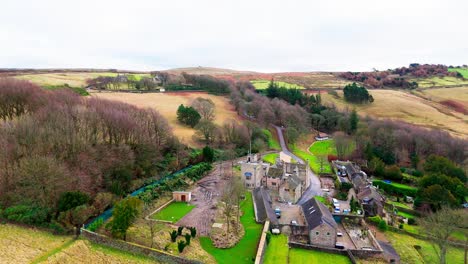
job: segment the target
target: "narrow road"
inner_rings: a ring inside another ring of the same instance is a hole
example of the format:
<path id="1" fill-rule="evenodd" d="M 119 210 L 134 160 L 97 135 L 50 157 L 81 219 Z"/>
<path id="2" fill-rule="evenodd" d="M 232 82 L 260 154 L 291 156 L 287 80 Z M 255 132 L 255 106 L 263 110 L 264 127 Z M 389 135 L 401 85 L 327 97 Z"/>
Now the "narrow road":
<path id="1" fill-rule="evenodd" d="M 308 171 L 308 176 L 310 180 L 310 184 L 309 186 L 305 191 L 297 203 L 301 204 L 307 201 L 313 197 L 317 195 L 321 196 L 322 194 L 321 185 L 319 177 L 310 169 Z M 282 152 L 289 156 L 300 164 L 305 164 L 305 161 L 304 161 L 289 151 L 286 145 L 284 138 L 283 133 L 281 128 L 277 126 L 274 126 L 277 132 L 278 137 L 280 145 L 282 149 Z"/>

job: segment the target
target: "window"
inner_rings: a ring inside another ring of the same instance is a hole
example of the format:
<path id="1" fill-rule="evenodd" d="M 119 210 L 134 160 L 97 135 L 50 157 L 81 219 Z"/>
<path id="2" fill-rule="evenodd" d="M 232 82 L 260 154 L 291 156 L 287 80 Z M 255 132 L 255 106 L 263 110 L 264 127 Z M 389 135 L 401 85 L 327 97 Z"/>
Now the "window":
<path id="1" fill-rule="evenodd" d="M 288 192 L 290 190 L 286 188 L 283 190 Z"/>
<path id="2" fill-rule="evenodd" d="M 276 186 L 276 182 L 272 182 L 272 185 L 275 186 Z"/>
<path id="3" fill-rule="evenodd" d="M 246 180 L 251 180 L 251 176 L 246 176 Z"/>
<path id="4" fill-rule="evenodd" d="M 327 232 L 327 236 L 330 236 L 330 232 Z"/>
<path id="5" fill-rule="evenodd" d="M 319 232 L 317 230 L 315 234 L 318 236 L 319 234 Z"/>

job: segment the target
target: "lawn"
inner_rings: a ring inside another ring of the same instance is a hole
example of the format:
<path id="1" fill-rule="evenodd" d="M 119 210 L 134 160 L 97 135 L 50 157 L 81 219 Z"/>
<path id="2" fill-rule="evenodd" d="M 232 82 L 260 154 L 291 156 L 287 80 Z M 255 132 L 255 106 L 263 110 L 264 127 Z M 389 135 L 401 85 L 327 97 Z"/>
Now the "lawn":
<path id="1" fill-rule="evenodd" d="M 192 210 L 196 206 L 188 204 L 184 202 L 172 202 L 171 204 L 152 216 L 153 219 L 168 221 L 173 221 L 171 222 L 175 223 L 181 219 Z"/>
<path id="2" fill-rule="evenodd" d="M 276 159 L 280 156 L 279 155 L 278 153 L 272 153 L 264 155 L 262 159 L 267 162 L 271 164 L 275 164 L 276 163 Z"/>
<path id="3" fill-rule="evenodd" d="M 410 219 L 411 218 L 416 218 L 416 216 L 405 212 L 399 211 L 398 211 L 397 215 Z"/>
<path id="4" fill-rule="evenodd" d="M 411 236 L 394 232 L 386 232 L 385 235 L 395 249 L 399 254 L 401 258 L 401 263 L 412 263 L 416 264 L 421 263 L 439 263 L 437 255 L 431 243 L 425 240 L 418 239 Z M 460 263 L 464 263 L 464 250 L 460 248 L 449 247 L 447 254 L 447 263 L 450 264 Z M 421 247 L 419 251 L 413 246 L 417 245 Z"/>
<path id="5" fill-rule="evenodd" d="M 463 77 L 468 79 L 468 68 L 449 68 L 448 71 L 451 72 L 456 72 L 454 71 L 461 73 Z"/>
<path id="6" fill-rule="evenodd" d="M 200 242 L 203 249 L 213 256 L 219 264 L 225 264 L 223 263 L 232 264 L 253 263 L 256 254 L 258 242 L 262 232 L 263 226 L 255 222 L 254 210 L 253 208 L 252 195 L 248 194 L 243 202 L 242 201 L 241 207 L 243 214 L 241 217 L 241 222 L 245 230 L 245 235 L 233 248 L 225 249 L 219 249 L 214 247 L 210 238 L 206 237 L 200 237 Z"/>
<path id="7" fill-rule="evenodd" d="M 279 234 L 281 235 L 272 235 L 270 241 L 267 246 L 266 249 L 264 257 L 264 264 L 287 263 L 288 263 L 288 259 L 289 249 L 287 242 L 287 236 L 283 234 Z"/>
<path id="8" fill-rule="evenodd" d="M 336 155 L 336 150 L 334 142 L 334 140 L 330 139 L 329 140 L 319 141 L 314 142 L 311 146 L 310 145 L 309 151 L 315 155 L 327 155 L 331 154 L 332 155 Z"/>
<path id="9" fill-rule="evenodd" d="M 331 166 L 327 158 L 328 154 L 336 155 L 336 149 L 334 146 L 334 140 L 326 140 L 324 141 L 316 141 L 309 147 L 309 151 L 305 151 L 301 149 L 295 145 L 289 145 L 290 150 L 297 156 L 305 161 L 308 160 L 311 168 L 316 173 L 320 172 L 320 162 L 318 156 L 322 156 L 324 159 L 323 169 L 323 173 L 332 173 Z"/>
<path id="10" fill-rule="evenodd" d="M 259 90 L 267 89 L 271 81 L 269 80 L 252 80 L 250 81 L 258 91 Z M 281 87 L 285 87 L 291 89 L 291 88 L 300 89 L 304 89 L 304 87 L 299 85 L 285 82 L 281 81 L 275 81 L 276 84 Z"/>
<path id="11" fill-rule="evenodd" d="M 281 150 L 281 147 L 279 143 L 276 138 L 272 135 L 271 131 L 267 129 L 262 129 L 263 133 L 267 136 L 268 140 L 268 146 L 270 149 L 277 150 Z"/>
<path id="12" fill-rule="evenodd" d="M 322 196 L 319 196 L 317 195 L 313 197 L 317 198 L 316 199 L 322 203 L 326 204 L 327 203 L 326 199 Z"/>
<path id="13" fill-rule="evenodd" d="M 340 255 L 317 251 L 308 250 L 304 249 L 292 248 L 289 253 L 289 263 L 300 264 L 316 263 L 325 264 L 346 264 L 351 262 L 347 256 Z"/>
<path id="14" fill-rule="evenodd" d="M 387 202 L 396 206 L 397 206 L 408 209 L 413 209 L 410 206 L 404 203 L 393 201 L 388 200 Z"/>

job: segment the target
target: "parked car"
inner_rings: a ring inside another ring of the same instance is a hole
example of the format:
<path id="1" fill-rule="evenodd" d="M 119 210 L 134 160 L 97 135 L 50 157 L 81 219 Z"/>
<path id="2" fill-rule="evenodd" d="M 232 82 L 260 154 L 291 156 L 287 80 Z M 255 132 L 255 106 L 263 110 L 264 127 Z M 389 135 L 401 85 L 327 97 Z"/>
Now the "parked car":
<path id="1" fill-rule="evenodd" d="M 277 218 L 280 218 L 281 216 L 281 212 L 280 208 L 277 207 L 275 210 L 275 214 Z"/>
<path id="2" fill-rule="evenodd" d="M 297 226 L 298 224 L 296 220 L 292 220 L 291 223 L 291 225 L 293 225 Z"/>
<path id="3" fill-rule="evenodd" d="M 340 249 L 345 249 L 345 246 L 341 243 L 336 243 L 335 246 L 335 248 Z"/>
<path id="4" fill-rule="evenodd" d="M 337 232 L 337 236 L 340 237 L 344 236 L 343 235 L 341 232 Z"/>
<path id="5" fill-rule="evenodd" d="M 334 211 L 334 213 L 340 213 L 340 209 L 339 208 L 335 208 Z"/>

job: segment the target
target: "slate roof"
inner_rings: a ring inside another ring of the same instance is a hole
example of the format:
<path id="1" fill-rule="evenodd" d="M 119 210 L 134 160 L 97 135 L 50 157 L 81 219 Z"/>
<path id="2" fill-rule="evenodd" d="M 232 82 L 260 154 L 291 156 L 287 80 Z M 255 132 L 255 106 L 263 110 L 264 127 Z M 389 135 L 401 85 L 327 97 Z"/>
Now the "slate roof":
<path id="1" fill-rule="evenodd" d="M 313 198 L 301 205 L 309 230 L 312 230 L 323 223 L 327 224 L 333 228 L 337 228 L 337 224 L 334 219 L 332 215 L 326 206 L 315 198 Z"/>
<path id="2" fill-rule="evenodd" d="M 283 169 L 281 168 L 270 167 L 269 171 L 268 172 L 267 176 L 271 178 L 282 178 L 283 174 Z"/>
<path id="3" fill-rule="evenodd" d="M 290 190 L 295 190 L 301 183 L 301 181 L 296 175 L 292 175 L 288 177 L 288 182 Z"/>
<path id="4" fill-rule="evenodd" d="M 279 224 L 277 219 L 273 208 L 272 207 L 272 201 L 268 191 L 261 187 L 259 187 L 254 189 L 253 194 L 255 204 L 257 209 L 256 220 L 259 222 L 263 222 L 267 220 L 268 219 L 270 220 L 271 224 L 275 225 Z"/>

